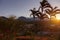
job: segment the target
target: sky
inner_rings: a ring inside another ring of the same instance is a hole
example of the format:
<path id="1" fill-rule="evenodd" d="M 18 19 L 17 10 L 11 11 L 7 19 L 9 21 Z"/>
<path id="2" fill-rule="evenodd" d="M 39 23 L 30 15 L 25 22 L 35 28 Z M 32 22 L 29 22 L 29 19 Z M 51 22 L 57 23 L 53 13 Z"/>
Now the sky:
<path id="1" fill-rule="evenodd" d="M 28 10 L 35 8 L 34 7 L 37 9 L 38 9 L 40 5 L 39 2 L 43 0 L 0 0 L 0 16 L 6 16 L 7 17 L 13 15 L 18 17 L 22 16 L 26 17 L 30 17 L 30 13 L 32 13 Z M 60 7 L 60 0 L 48 0 L 49 3 L 53 6 L 58 6 L 59 9 Z"/>

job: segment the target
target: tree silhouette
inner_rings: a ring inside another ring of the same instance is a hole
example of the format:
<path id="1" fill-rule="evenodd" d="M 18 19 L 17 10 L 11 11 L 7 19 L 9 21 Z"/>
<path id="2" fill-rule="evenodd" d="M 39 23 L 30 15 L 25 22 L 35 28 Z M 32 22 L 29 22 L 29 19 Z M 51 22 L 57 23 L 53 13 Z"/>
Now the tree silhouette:
<path id="1" fill-rule="evenodd" d="M 57 9 L 57 7 L 55 7 L 51 9 L 46 9 L 45 12 L 51 16 L 49 17 L 54 16 L 59 13 L 60 13 L 60 9 Z"/>
<path id="2" fill-rule="evenodd" d="M 32 12 L 30 16 L 33 15 L 34 20 L 35 18 L 36 15 L 39 19 L 50 18 L 47 16 L 50 15 L 51 16 L 49 17 L 54 16 L 58 13 L 60 13 L 60 9 L 56 9 L 58 8 L 56 7 L 53 8 L 47 0 L 43 0 L 43 1 L 39 3 L 41 4 L 40 6 L 37 11 L 34 7 L 32 11 L 32 8 L 30 11 Z M 47 13 L 48 15 L 46 15 Z M 41 10 L 40 11 L 40 9 L 41 9 Z"/>
<path id="3" fill-rule="evenodd" d="M 39 12 L 39 8 L 38 11 L 33 10 L 29 10 L 32 12 L 30 16 L 33 15 L 34 20 L 35 18 L 36 15 L 39 19 L 49 18 L 48 17 L 47 15 L 42 13 L 43 12 Z M 34 7 L 34 9 L 35 9 L 35 8 Z"/>
<path id="4" fill-rule="evenodd" d="M 38 9 L 39 12 L 37 13 L 38 18 L 40 18 L 40 19 L 49 18 L 48 15 L 46 15 L 45 13 L 43 13 L 45 8 L 51 8 L 52 9 L 52 6 L 48 2 L 47 0 L 43 0 L 42 2 L 40 2 L 41 5 L 40 6 Z M 41 9 L 41 10 L 40 9 Z M 40 11 L 39 10 L 40 10 Z"/>
<path id="5" fill-rule="evenodd" d="M 41 6 L 42 13 L 44 9 L 47 8 L 52 8 L 52 7 L 48 2 L 47 0 L 42 0 L 44 1 L 40 2 Z"/>
<path id="6" fill-rule="evenodd" d="M 36 10 L 34 7 L 32 11 L 32 9 L 29 10 L 33 13 L 30 14 L 30 16 L 33 15 L 34 20 L 36 15 L 38 18 L 41 13 L 41 12 L 38 11 L 40 10 Z"/>
<path id="7" fill-rule="evenodd" d="M 46 8 L 51 8 L 52 9 L 51 5 L 49 4 L 47 0 L 42 0 L 44 1 L 40 2 L 41 6 L 39 7 L 37 11 L 33 11 L 36 9 L 34 7 L 34 10 L 29 10 L 32 12 L 31 16 L 32 14 L 34 19 L 35 17 L 36 16 L 41 19 L 48 18 L 48 16 L 42 12 L 45 12 L 43 10 Z M 41 7 L 41 11 L 39 11 L 40 9 Z"/>

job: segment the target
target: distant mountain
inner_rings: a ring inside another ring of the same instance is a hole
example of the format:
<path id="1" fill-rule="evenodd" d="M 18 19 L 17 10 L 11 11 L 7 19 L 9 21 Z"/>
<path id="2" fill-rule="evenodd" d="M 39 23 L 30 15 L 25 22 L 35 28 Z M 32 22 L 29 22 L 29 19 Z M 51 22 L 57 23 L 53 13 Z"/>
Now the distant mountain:
<path id="1" fill-rule="evenodd" d="M 26 21 L 27 20 L 26 17 L 20 16 L 22 17 L 18 17 L 18 20 Z"/>
<path id="2" fill-rule="evenodd" d="M 17 19 L 20 20 L 27 22 L 36 21 L 40 19 L 36 18 L 35 19 L 33 18 L 27 18 L 22 16 Z"/>
<path id="3" fill-rule="evenodd" d="M 0 20 L 1 19 L 7 20 L 9 18 L 3 17 L 5 16 L 0 16 Z"/>

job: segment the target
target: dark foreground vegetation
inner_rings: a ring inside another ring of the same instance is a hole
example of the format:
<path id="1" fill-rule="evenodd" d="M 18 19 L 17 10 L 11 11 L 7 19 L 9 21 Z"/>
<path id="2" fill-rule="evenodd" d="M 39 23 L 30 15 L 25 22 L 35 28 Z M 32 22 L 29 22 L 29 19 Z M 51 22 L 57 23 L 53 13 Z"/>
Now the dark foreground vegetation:
<path id="1" fill-rule="evenodd" d="M 42 37 L 46 37 L 51 40 L 56 40 L 60 39 L 59 36 L 60 38 L 60 20 L 59 22 L 51 20 L 52 21 L 48 20 L 38 21 L 37 20 L 31 21 L 25 21 L 18 18 L 16 19 L 13 17 L 7 18 L 2 16 L 1 18 L 0 16 L 0 40 L 12 40 L 16 37 L 21 36 L 32 36 L 30 37 L 35 36 Z"/>

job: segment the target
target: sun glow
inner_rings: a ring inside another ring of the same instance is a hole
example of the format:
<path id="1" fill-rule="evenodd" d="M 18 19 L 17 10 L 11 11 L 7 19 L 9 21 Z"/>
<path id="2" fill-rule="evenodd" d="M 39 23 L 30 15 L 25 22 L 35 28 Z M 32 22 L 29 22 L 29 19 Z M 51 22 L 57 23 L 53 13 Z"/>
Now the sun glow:
<path id="1" fill-rule="evenodd" d="M 60 14 L 56 14 L 56 19 L 59 20 L 60 20 Z"/>

